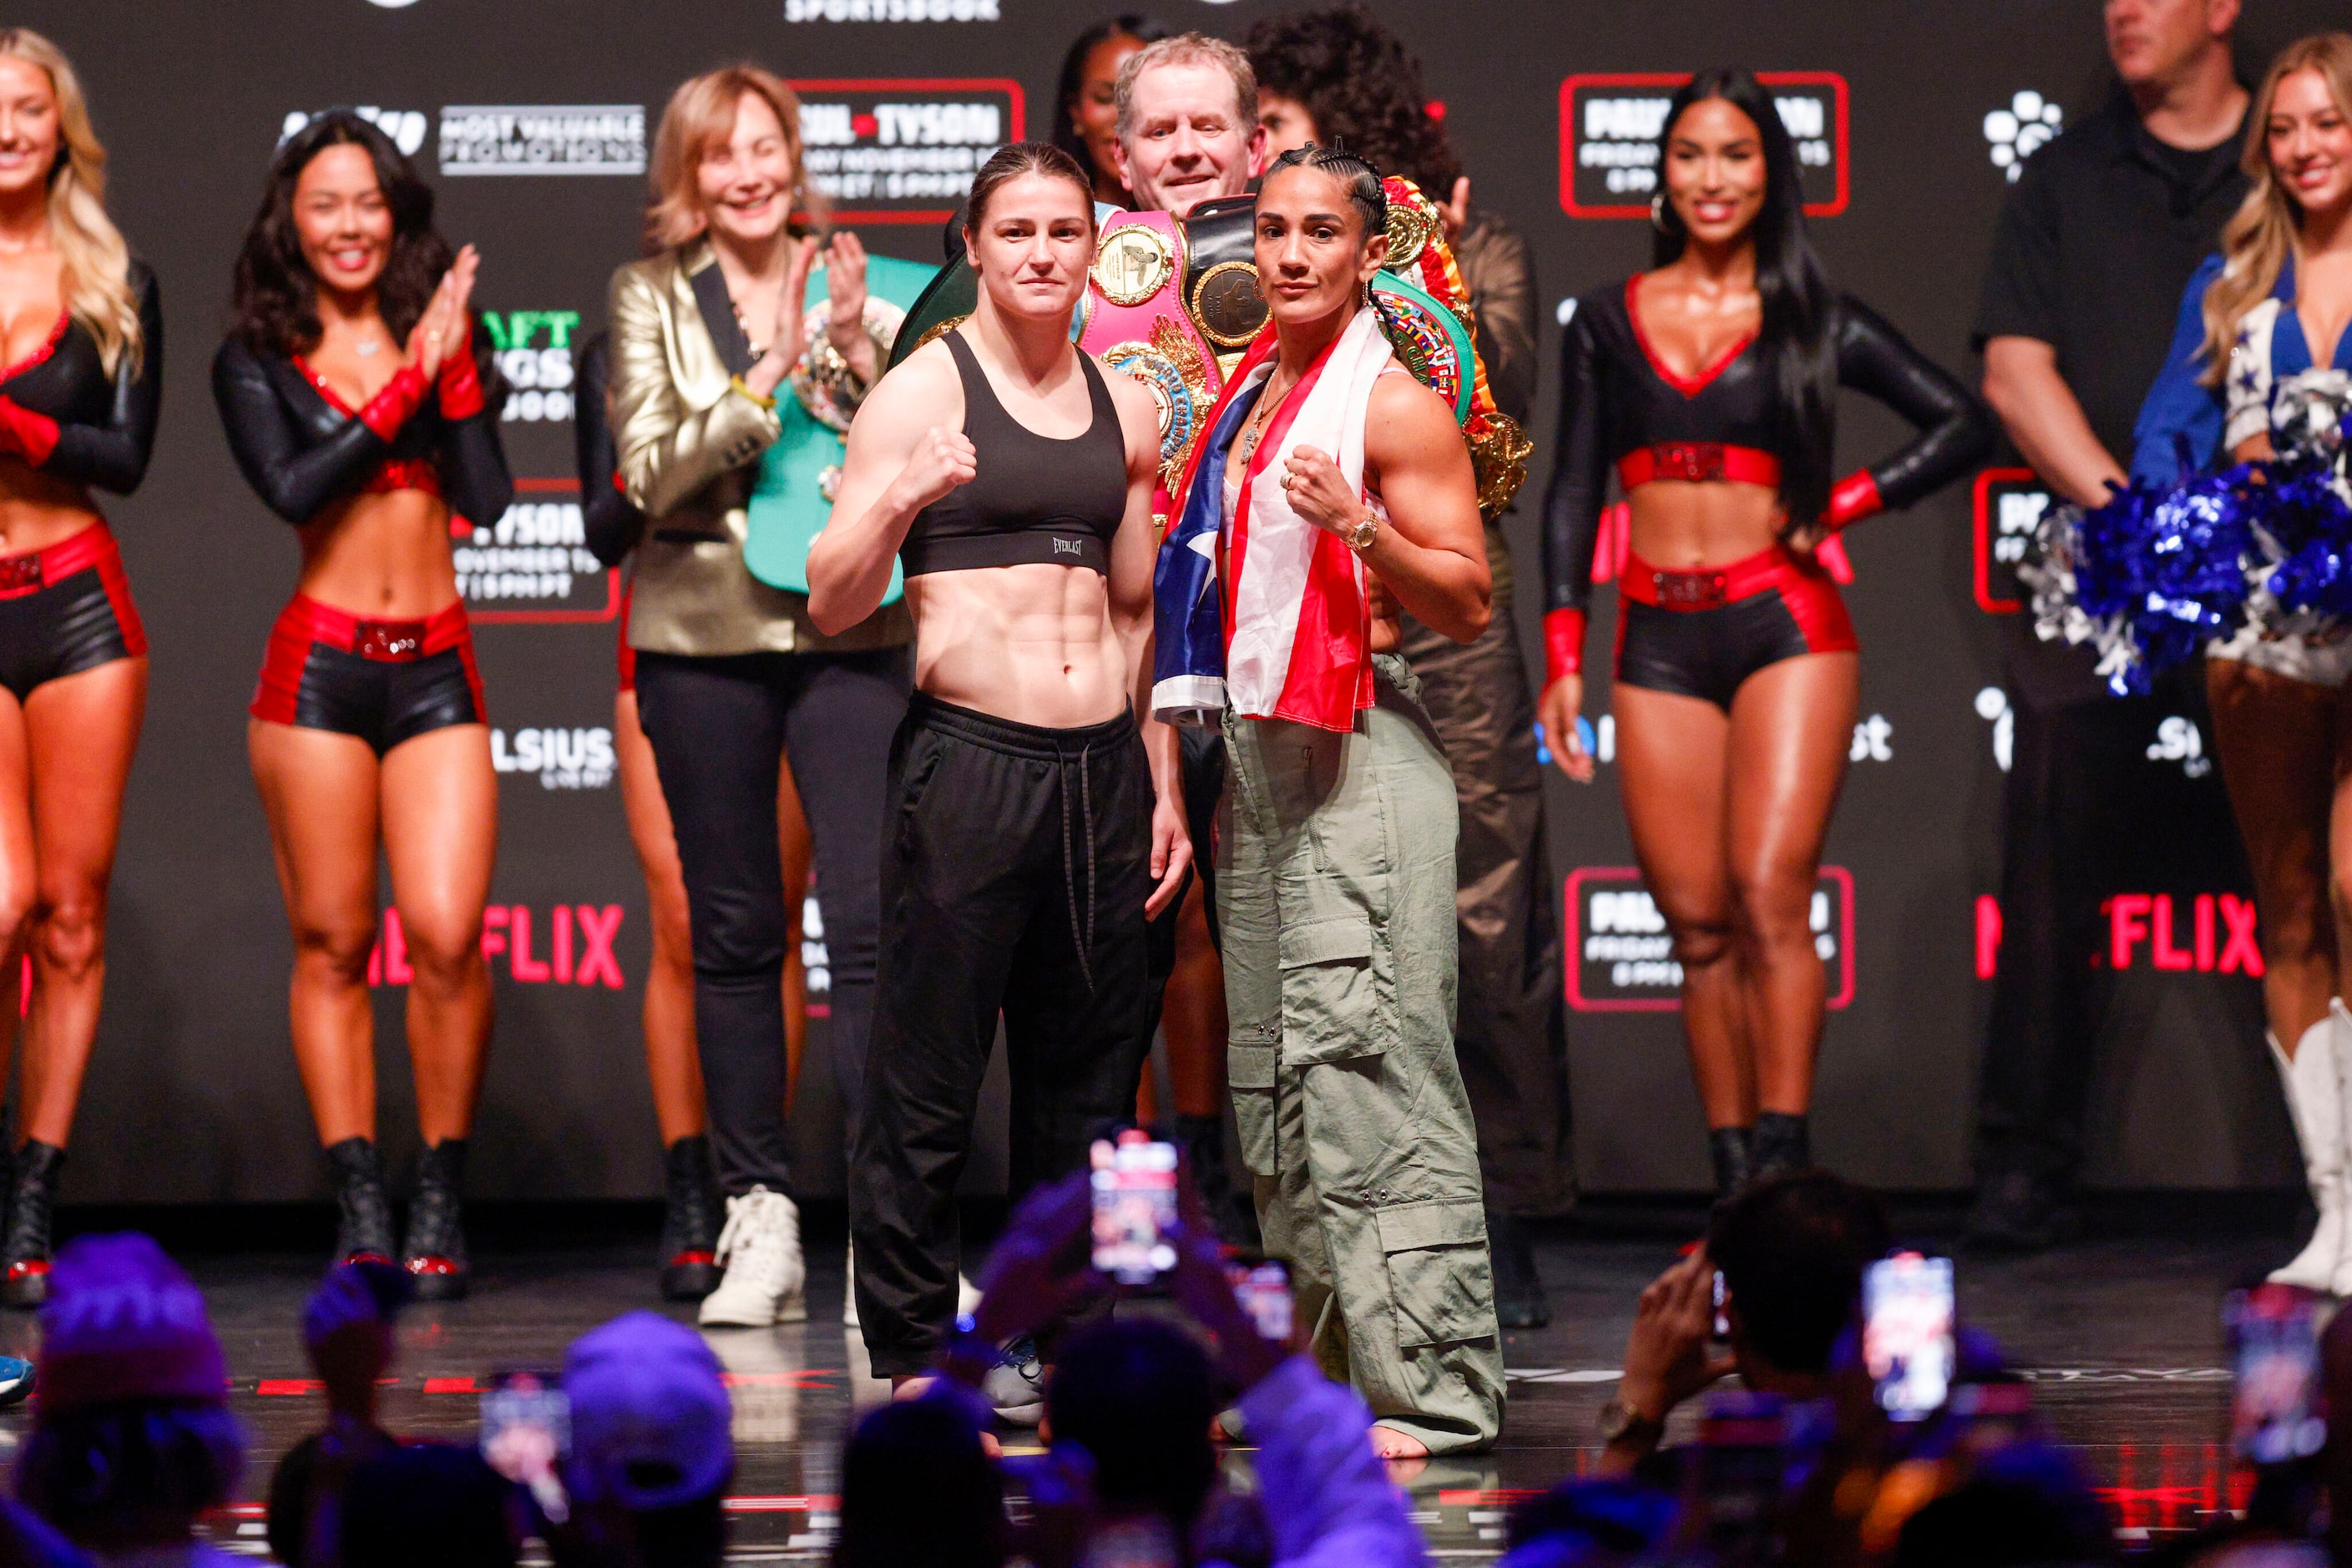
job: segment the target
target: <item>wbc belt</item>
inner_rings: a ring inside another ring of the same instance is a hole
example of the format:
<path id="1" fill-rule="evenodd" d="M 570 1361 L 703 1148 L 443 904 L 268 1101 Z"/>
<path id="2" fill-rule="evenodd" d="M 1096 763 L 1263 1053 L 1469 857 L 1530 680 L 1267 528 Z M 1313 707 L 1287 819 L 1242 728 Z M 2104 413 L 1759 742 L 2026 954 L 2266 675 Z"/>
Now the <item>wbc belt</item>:
<path id="1" fill-rule="evenodd" d="M 1131 375 L 1151 391 L 1157 408 L 1160 443 L 1160 481 L 1155 490 L 1155 515 L 1164 520 L 1176 486 L 1222 386 L 1223 377 L 1213 353 L 1183 307 L 1182 288 L 1189 253 L 1182 225 L 1163 212 L 1122 212 L 1105 220 L 1089 278 L 1086 316 L 1078 344 L 1106 367 Z"/>

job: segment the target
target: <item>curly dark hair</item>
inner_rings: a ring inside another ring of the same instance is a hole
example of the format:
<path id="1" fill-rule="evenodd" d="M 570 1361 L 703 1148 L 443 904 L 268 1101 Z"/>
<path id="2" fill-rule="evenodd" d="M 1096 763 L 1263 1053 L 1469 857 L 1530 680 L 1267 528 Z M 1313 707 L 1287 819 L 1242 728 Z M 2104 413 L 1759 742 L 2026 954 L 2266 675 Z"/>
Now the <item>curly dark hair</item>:
<path id="1" fill-rule="evenodd" d="M 1360 3 L 1260 19 L 1248 33 L 1245 46 L 1262 93 L 1292 99 L 1304 107 L 1313 121 L 1317 142 L 1353 152 L 1379 169 L 1410 178 L 1433 201 L 1447 201 L 1464 170 L 1439 121 L 1430 114 L 1419 58 Z"/>
<path id="2" fill-rule="evenodd" d="M 281 144 L 271 163 L 263 199 L 243 243 L 235 269 L 230 336 L 258 355 L 290 356 L 315 349 L 322 331 L 316 307 L 316 279 L 302 254 L 292 205 L 298 181 L 311 161 L 329 147 L 353 144 L 368 153 L 393 216 L 394 234 L 389 258 L 376 285 L 377 307 L 394 341 L 404 343 L 455 258 L 455 250 L 433 226 L 434 194 L 387 135 L 349 109 L 327 110 Z M 474 333 L 478 355 L 484 333 Z"/>

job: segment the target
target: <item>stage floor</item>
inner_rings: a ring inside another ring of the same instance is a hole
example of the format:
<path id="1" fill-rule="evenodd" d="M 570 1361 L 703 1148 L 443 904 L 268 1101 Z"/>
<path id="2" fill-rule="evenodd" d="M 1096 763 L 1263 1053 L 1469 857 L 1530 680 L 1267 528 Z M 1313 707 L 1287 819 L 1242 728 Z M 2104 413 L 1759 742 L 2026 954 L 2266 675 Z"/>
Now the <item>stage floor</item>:
<path id="1" fill-rule="evenodd" d="M 2197 1236 L 2084 1242 L 2034 1259 L 1960 1261 L 1963 1318 L 1993 1333 L 2034 1379 L 2040 1409 L 2111 1490 L 2122 1527 L 2136 1540 L 2195 1527 L 2223 1502 L 2228 1479 L 2220 1445 L 2228 1387 L 2217 1307 L 2223 1289 L 2287 1254 L 2288 1237 L 2267 1227 L 2207 1226 Z M 1538 1243 L 1555 1313 L 1549 1328 L 1507 1335 L 1511 1401 L 1504 1438 L 1493 1455 L 1431 1462 L 1407 1482 L 1436 1556 L 1475 1563 L 1497 1554 L 1502 1511 L 1511 1499 L 1590 1464 L 1594 1416 L 1608 1396 L 1638 1290 L 1675 1252 L 1670 1239 L 1595 1239 L 1562 1228 Z M 822 1562 L 844 1424 L 883 1392 L 866 1373 L 861 1346 L 840 1324 L 844 1263 L 837 1224 L 812 1249 L 811 1321 L 781 1330 L 714 1331 L 709 1341 L 731 1374 L 740 1449 L 732 1556 L 742 1562 Z M 484 1249 L 474 1298 L 457 1306 L 414 1308 L 403 1321 L 401 1358 L 384 1405 L 388 1426 L 403 1435 L 465 1439 L 475 1426 L 477 1377 L 505 1366 L 560 1366 L 565 1343 L 585 1329 L 629 1309 L 657 1305 L 646 1243 Z M 254 1439 L 238 1509 L 218 1524 L 223 1545 L 262 1556 L 260 1503 L 278 1457 L 316 1426 L 319 1408 L 299 1340 L 299 1318 L 319 1265 L 305 1253 L 205 1255 L 190 1261 L 222 1331 L 235 1383 L 234 1404 Z M 27 1349 L 33 1321 L 16 1313 L 0 1320 L 0 1347 Z M 11 1456 L 28 1418 L 22 1409 L 0 1416 L 0 1458 Z"/>

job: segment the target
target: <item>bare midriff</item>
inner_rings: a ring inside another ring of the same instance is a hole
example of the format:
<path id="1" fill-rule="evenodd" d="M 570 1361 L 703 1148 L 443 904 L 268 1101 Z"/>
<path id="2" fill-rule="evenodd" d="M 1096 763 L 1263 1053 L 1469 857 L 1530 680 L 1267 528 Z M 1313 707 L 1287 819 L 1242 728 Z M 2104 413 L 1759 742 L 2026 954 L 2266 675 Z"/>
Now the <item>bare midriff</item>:
<path id="1" fill-rule="evenodd" d="M 86 487 L 39 472 L 16 458 L 0 458 L 0 555 L 22 554 L 49 548 L 102 521 Z"/>
<path id="2" fill-rule="evenodd" d="M 365 492 L 333 502 L 299 531 L 302 559 L 298 591 L 310 598 L 364 618 L 393 620 L 423 619 L 446 607 L 458 597 L 449 536 L 449 511 L 442 499 L 424 489 L 405 489 L 384 492 Z"/>
<path id="3" fill-rule="evenodd" d="M 1637 486 L 1630 495 L 1632 552 L 1653 566 L 1675 571 L 1729 564 L 1765 551 L 1777 542 L 1788 521 L 1778 493 L 1769 486 L 1729 480 L 1655 479 Z"/>
<path id="4" fill-rule="evenodd" d="M 942 701 L 1015 722 L 1046 728 L 1076 728 L 1108 721 L 1130 705 L 1127 654 L 1111 618 L 1107 577 L 1089 568 L 1031 563 L 925 574 L 908 580 L 905 593 L 917 626 L 915 686 Z"/>

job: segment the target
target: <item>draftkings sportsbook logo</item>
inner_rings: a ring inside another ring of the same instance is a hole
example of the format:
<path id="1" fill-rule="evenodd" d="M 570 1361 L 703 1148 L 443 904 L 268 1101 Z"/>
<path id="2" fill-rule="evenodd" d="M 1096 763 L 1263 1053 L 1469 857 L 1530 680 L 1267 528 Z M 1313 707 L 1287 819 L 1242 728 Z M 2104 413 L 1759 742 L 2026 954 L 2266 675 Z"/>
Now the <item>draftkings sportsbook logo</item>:
<path id="1" fill-rule="evenodd" d="M 868 222 L 938 222 L 948 216 L 968 194 L 974 174 L 997 149 L 1024 134 L 1024 99 L 1021 84 L 1009 79 L 803 79 L 791 84 L 801 98 L 803 153 L 809 174 L 834 205 L 836 218 Z"/>
<path id="2" fill-rule="evenodd" d="M 1683 974 L 1664 915 L 1633 868 L 1586 868 L 1572 873 L 1566 883 L 1567 924 L 1576 942 L 1564 965 L 1568 1005 L 1580 1011 L 1664 1011 L 1678 1009 Z M 1808 914 L 1815 947 L 1828 971 L 1828 1007 L 1842 1010 L 1854 997 L 1853 880 L 1847 868 L 1823 865 Z"/>
<path id="3" fill-rule="evenodd" d="M 574 369 L 572 340 L 582 321 L 577 310 L 527 310 L 485 311 L 481 320 L 497 353 L 499 368 L 509 389 L 501 416 L 505 421 L 564 422 L 572 417 Z"/>
<path id="4" fill-rule="evenodd" d="M 784 0 L 784 18 L 787 23 L 842 22 L 908 23 L 994 21 L 1000 20 L 1000 0 Z"/>
<path id="5" fill-rule="evenodd" d="M 1560 200 L 1570 216 L 1592 218 L 1647 218 L 1659 177 L 1657 143 L 1673 94 L 1689 79 L 1689 73 L 1600 73 L 1570 75 L 1560 86 Z M 1848 90 L 1843 76 L 1832 72 L 1762 72 L 1758 79 L 1772 92 L 1776 110 L 1794 143 L 1808 216 L 1829 216 L 1844 211 L 1848 198 Z"/>
<path id="6" fill-rule="evenodd" d="M 583 105 L 575 106 L 448 106 L 440 110 L 439 166 L 444 175 L 643 174 L 646 158 L 645 111 L 642 105 Z"/>

